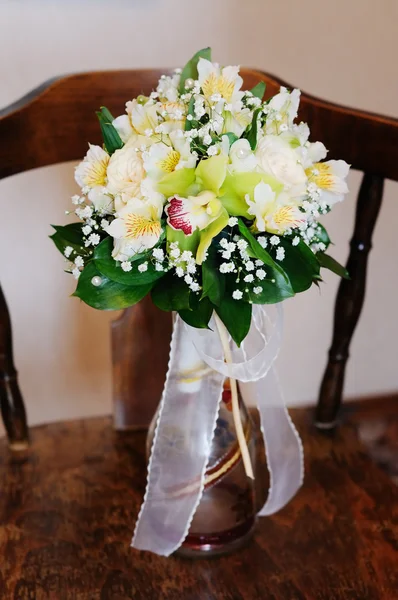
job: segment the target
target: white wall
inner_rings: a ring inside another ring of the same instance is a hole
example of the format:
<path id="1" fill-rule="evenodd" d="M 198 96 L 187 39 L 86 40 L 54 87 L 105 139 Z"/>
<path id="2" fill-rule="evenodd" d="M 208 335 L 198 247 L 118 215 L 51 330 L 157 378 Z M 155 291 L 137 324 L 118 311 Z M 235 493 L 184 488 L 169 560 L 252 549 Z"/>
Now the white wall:
<path id="1" fill-rule="evenodd" d="M 327 3 L 311 0 L 276 2 L 261 0 L 207 0 L 189 2 L 182 0 L 24 0 L 0 0 L 0 106 L 5 106 L 50 77 L 74 71 L 180 65 L 201 46 L 212 45 L 215 57 L 222 63 L 239 63 L 269 71 L 309 92 L 341 103 L 398 116 L 396 45 L 398 6 L 395 0 L 337 0 Z M 74 284 L 62 271 L 63 262 L 47 238 L 50 222 L 61 223 L 74 188 L 72 163 L 22 174 L 0 182 L 1 224 L 0 247 L 0 277 L 13 312 L 16 357 L 31 423 L 103 413 L 111 411 L 110 358 L 108 324 L 113 315 L 97 312 L 68 297 Z M 398 389 L 397 351 L 398 321 L 396 314 L 396 274 L 398 202 L 398 184 L 387 183 L 383 210 L 376 230 L 375 247 L 370 260 L 370 275 L 367 297 L 360 326 L 354 340 L 347 378 L 347 395 L 356 396 Z M 320 292 L 316 288 L 286 303 L 286 331 L 279 363 L 280 374 L 289 404 L 314 402 L 330 337 L 333 302 L 338 278 L 327 274 Z M 360 178 L 355 172 L 350 178 L 351 196 L 325 220 L 336 247 L 332 250 L 337 259 L 345 260 L 354 214 L 354 197 Z"/>

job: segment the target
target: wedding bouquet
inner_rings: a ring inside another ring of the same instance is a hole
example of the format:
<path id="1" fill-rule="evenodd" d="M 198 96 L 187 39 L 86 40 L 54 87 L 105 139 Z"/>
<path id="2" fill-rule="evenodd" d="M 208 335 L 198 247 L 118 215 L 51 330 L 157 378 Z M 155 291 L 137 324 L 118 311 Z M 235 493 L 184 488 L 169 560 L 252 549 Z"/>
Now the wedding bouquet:
<path id="1" fill-rule="evenodd" d="M 274 305 L 321 282 L 321 266 L 347 277 L 345 269 L 326 253 L 330 240 L 320 220 L 348 191 L 345 180 L 350 166 L 340 159 L 323 162 L 328 152 L 321 141 L 309 142 L 309 125 L 296 122 L 301 91 L 281 88 L 278 94 L 264 101 L 265 85 L 262 81 L 249 91 L 241 90 L 243 81 L 236 66 L 221 67 L 211 61 L 209 48 L 199 51 L 186 66 L 160 78 L 155 91 L 127 102 L 125 114 L 114 118 L 104 106 L 97 114 L 103 138 L 103 146 L 91 145 L 74 176 L 82 191 L 71 199 L 79 222 L 57 227 L 51 237 L 68 262 L 66 269 L 78 280 L 75 295 L 94 308 L 107 310 L 129 308 L 149 294 L 159 309 L 176 312 L 168 373 L 160 406 L 149 465 L 147 489 L 132 545 L 168 556 L 185 540 L 202 495 L 225 377 L 230 379 L 233 415 L 242 461 L 248 476 L 253 477 L 251 461 L 240 418 L 237 379 L 243 399 L 258 406 L 272 483 L 269 496 L 259 515 L 272 514 L 289 501 L 303 482 L 302 444 L 282 401 L 273 367 L 280 343 L 281 321 L 279 308 L 274 326 L 264 305 Z"/>
<path id="2" fill-rule="evenodd" d="M 301 91 L 282 88 L 276 96 L 264 101 L 265 84 L 261 82 L 249 91 L 243 91 L 238 66 L 221 67 L 210 61 L 210 48 L 196 54 L 183 69 L 161 77 L 155 92 L 126 102 L 126 114 L 114 118 L 104 106 L 97 114 L 104 141 L 103 146 L 91 145 L 84 159 L 76 169 L 75 178 L 82 191 L 71 199 L 80 222 L 56 227 L 52 239 L 69 262 L 66 269 L 78 280 L 75 295 L 94 308 L 107 310 L 127 308 L 149 294 L 159 309 L 177 312 L 186 323 L 197 328 L 207 328 L 214 310 L 239 346 L 249 331 L 253 304 L 275 304 L 321 281 L 320 266 L 345 276 L 345 270 L 325 253 L 330 243 L 326 230 L 317 220 L 348 192 L 345 180 L 350 167 L 342 160 L 322 161 L 328 152 L 322 142 L 309 142 L 309 125 L 295 122 Z"/>

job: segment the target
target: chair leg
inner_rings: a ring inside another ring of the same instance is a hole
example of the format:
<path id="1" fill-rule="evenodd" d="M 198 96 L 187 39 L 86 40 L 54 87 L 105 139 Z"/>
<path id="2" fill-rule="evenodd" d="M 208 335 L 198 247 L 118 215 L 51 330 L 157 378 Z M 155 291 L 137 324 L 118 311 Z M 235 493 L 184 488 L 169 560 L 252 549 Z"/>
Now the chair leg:
<path id="1" fill-rule="evenodd" d="M 349 356 L 349 346 L 362 309 L 365 292 L 368 255 L 372 246 L 371 242 L 373 232 L 382 201 L 384 179 L 378 176 L 365 173 L 362 182 L 357 202 L 354 232 L 350 245 L 350 252 L 347 267 L 351 280 L 342 280 L 339 287 L 335 306 L 333 335 L 332 344 L 329 351 L 329 357 L 321 385 L 315 417 L 315 425 L 320 429 L 331 429 L 336 426 L 338 413 L 341 404 L 346 364 Z"/>
<path id="2" fill-rule="evenodd" d="M 11 323 L 8 308 L 2 290 L 0 286 L 0 401 L 2 417 L 7 434 L 10 448 L 15 451 L 25 450 L 28 445 L 28 430 L 25 407 L 18 383 L 17 378 L 17 374 L 13 360 Z"/>

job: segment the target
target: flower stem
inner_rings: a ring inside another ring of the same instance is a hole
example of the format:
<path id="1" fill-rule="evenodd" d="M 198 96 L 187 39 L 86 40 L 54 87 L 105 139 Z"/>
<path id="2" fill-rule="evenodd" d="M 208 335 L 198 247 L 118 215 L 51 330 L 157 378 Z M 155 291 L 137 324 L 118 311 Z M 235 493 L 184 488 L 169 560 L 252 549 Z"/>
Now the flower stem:
<path id="1" fill-rule="evenodd" d="M 241 420 L 236 379 L 230 378 L 232 401 L 232 410 L 235 428 L 244 466 L 246 475 L 252 479 L 254 479 L 253 469 L 247 444 Z M 232 355 L 229 343 L 227 330 L 222 322 L 216 313 L 214 313 L 215 320 L 224 352 L 225 360 L 227 364 L 232 364 Z"/>

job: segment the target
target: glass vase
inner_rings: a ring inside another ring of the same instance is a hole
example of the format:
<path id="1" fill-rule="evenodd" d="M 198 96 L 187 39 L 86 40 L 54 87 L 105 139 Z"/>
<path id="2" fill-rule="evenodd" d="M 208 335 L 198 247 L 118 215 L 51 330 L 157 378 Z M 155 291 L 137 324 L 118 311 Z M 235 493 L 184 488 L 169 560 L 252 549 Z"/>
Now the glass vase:
<path id="1" fill-rule="evenodd" d="M 219 413 L 211 447 L 210 456 L 205 476 L 205 485 L 201 499 L 192 521 L 189 533 L 177 552 L 180 555 L 188 557 L 206 557 L 229 553 L 241 547 L 251 537 L 256 521 L 256 509 L 254 481 L 246 475 L 234 426 L 231 401 L 231 393 L 229 380 L 225 381 Z M 254 424 L 239 393 L 240 415 L 248 446 L 253 468 L 255 470 L 255 442 L 257 435 Z M 147 455 L 149 458 L 158 415 L 158 411 L 152 420 L 147 437 Z"/>

